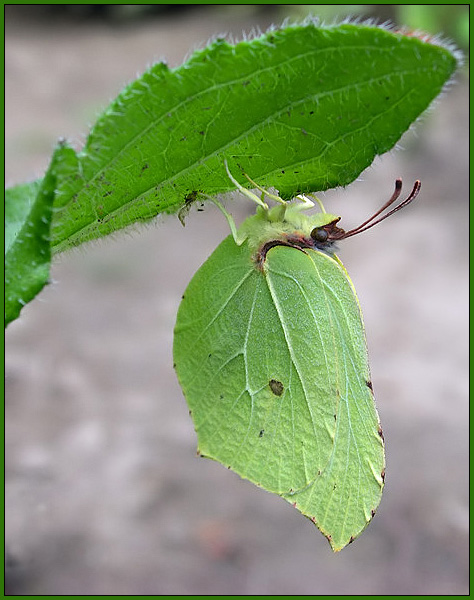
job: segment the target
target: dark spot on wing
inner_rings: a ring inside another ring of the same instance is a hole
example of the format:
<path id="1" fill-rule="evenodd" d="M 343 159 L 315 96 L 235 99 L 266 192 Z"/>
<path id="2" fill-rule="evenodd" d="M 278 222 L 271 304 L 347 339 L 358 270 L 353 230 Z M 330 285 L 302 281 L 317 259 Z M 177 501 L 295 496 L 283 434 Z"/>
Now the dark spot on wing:
<path id="1" fill-rule="evenodd" d="M 284 388 L 283 384 L 279 381 L 274 379 L 269 380 L 269 386 L 272 391 L 274 395 L 280 396 L 283 394 Z"/>

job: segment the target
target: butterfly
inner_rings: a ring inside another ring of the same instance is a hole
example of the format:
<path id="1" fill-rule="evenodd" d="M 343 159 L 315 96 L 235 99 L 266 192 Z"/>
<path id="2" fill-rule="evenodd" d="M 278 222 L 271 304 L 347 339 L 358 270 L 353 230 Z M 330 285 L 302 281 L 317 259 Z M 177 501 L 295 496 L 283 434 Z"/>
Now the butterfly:
<path id="1" fill-rule="evenodd" d="M 225 164 L 229 176 L 241 191 L 257 203 L 257 211 L 237 229 L 226 209 L 218 204 L 230 223 L 232 233 L 220 244 L 193 277 L 181 300 L 174 333 L 174 364 L 198 437 L 198 454 L 215 460 L 257 485 L 286 499 L 321 530 L 336 552 L 355 539 L 370 522 L 381 500 L 385 473 L 384 437 L 374 401 L 361 308 L 351 279 L 335 252 L 335 243 L 367 230 L 413 201 L 421 188 L 418 180 L 409 196 L 386 213 L 400 196 L 402 181 L 397 179 L 393 196 L 368 220 L 348 232 L 339 227 L 340 216 L 325 213 L 305 214 L 314 203 L 305 195 L 297 196 L 294 203 L 287 203 L 250 180 L 262 193 L 260 197 L 238 184 Z M 271 208 L 265 201 L 265 195 L 277 203 Z"/>

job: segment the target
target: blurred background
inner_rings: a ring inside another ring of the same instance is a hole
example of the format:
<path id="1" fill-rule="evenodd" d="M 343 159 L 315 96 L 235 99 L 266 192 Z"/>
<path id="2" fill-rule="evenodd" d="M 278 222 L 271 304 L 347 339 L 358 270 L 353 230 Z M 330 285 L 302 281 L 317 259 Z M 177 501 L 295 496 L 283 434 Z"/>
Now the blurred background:
<path id="1" fill-rule="evenodd" d="M 358 225 L 391 195 L 395 178 L 402 176 L 407 193 L 415 179 L 422 179 L 422 192 L 414 205 L 367 233 L 344 242 L 339 253 L 353 279 L 364 311 L 374 387 L 387 445 L 387 472 L 384 496 L 374 521 L 357 541 L 335 556 L 317 529 L 286 502 L 259 489 L 219 465 L 196 457 L 196 435 L 172 367 L 172 333 L 180 297 L 192 275 L 228 232 L 227 223 L 213 206 L 189 214 L 184 230 L 176 217 L 165 217 L 132 233 L 124 233 L 58 257 L 52 269 L 53 282 L 6 331 L 6 594 L 122 595 L 170 594 L 441 595 L 468 594 L 468 67 L 463 67 L 451 88 L 401 141 L 401 149 L 380 158 L 349 187 L 321 194 L 328 211 L 341 215 L 345 229 Z M 465 50 L 468 43 L 468 5 L 7 5 L 5 9 L 6 113 L 6 184 L 11 185 L 42 176 L 58 137 L 66 137 L 79 149 L 97 115 L 119 91 L 154 61 L 165 59 L 172 68 L 213 37 L 225 33 L 235 37 L 311 13 L 329 21 L 352 15 L 440 33 Z M 241 198 L 230 207 L 238 221 L 253 209 Z"/>

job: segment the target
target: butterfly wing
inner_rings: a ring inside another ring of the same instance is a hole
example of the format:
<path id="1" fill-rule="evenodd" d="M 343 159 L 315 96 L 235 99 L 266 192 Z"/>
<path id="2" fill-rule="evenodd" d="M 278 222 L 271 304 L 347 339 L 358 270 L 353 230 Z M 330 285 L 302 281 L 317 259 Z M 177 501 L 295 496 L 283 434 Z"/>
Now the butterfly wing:
<path id="1" fill-rule="evenodd" d="M 261 268 L 256 267 L 247 244 L 238 247 L 230 236 L 218 247 L 193 278 L 186 291 L 179 310 L 175 329 L 174 356 L 177 374 L 187 400 L 197 433 L 199 453 L 216 460 L 265 489 L 283 496 L 317 524 L 336 549 L 345 545 L 365 527 L 379 502 L 382 486 L 383 444 L 372 394 L 361 314 L 353 288 L 344 269 L 337 260 L 321 252 L 278 246 L 269 249 Z"/>

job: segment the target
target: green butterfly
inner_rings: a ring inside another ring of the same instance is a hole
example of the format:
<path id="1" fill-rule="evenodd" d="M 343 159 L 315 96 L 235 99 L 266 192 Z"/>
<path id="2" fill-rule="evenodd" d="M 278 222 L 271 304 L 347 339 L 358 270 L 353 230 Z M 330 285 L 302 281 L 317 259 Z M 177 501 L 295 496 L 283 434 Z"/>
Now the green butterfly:
<path id="1" fill-rule="evenodd" d="M 198 454 L 216 460 L 266 490 L 280 495 L 315 523 L 337 552 L 359 535 L 371 520 L 381 499 L 384 482 L 385 464 L 383 436 L 373 396 L 362 316 L 354 286 L 334 250 L 334 243 L 370 228 L 412 201 L 420 190 L 418 180 L 408 198 L 376 220 L 400 196 L 401 180 L 397 180 L 394 194 L 376 214 L 356 228 L 346 232 L 337 226 L 340 217 L 322 212 L 309 216 L 303 212 L 314 204 L 307 196 L 297 196 L 295 203 L 287 203 L 246 178 L 263 193 L 258 197 L 236 181 L 225 164 L 229 176 L 239 189 L 258 204 L 256 214 L 245 220 L 238 230 L 229 214 L 218 204 L 228 220 L 233 233 L 222 242 L 194 276 L 184 294 L 177 316 L 174 341 L 174 363 L 198 436 Z M 265 195 L 279 203 L 271 208 L 265 203 Z"/>

